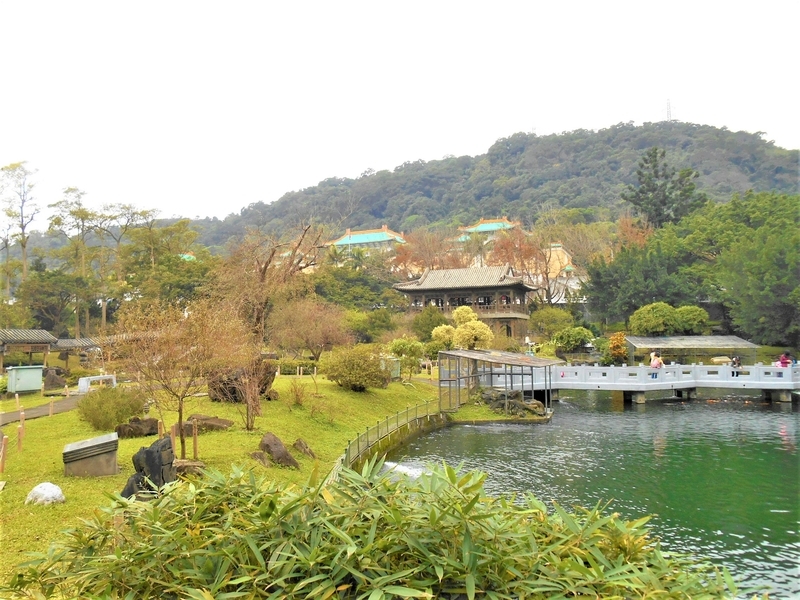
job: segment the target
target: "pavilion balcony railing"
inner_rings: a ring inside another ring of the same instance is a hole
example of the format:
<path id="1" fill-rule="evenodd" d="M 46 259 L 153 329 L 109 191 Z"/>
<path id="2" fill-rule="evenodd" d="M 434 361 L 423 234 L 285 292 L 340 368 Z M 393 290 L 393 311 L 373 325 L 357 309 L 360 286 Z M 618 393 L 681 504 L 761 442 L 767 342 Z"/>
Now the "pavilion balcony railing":
<path id="1" fill-rule="evenodd" d="M 468 306 L 474 310 L 480 315 L 505 314 L 523 314 L 527 315 L 527 309 L 525 305 L 521 304 L 467 304 L 463 306 Z M 438 309 L 445 313 L 450 313 L 460 306 L 437 306 Z M 421 311 L 427 306 L 419 305 L 411 305 L 411 310 L 416 311 Z"/>

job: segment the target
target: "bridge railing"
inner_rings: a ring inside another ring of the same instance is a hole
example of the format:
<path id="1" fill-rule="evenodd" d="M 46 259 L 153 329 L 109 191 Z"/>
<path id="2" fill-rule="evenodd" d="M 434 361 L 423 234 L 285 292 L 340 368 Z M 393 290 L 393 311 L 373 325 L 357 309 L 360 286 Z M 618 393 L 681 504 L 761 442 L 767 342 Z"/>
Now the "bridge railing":
<path id="1" fill-rule="evenodd" d="M 554 368 L 552 385 L 554 389 L 628 389 L 710 387 L 765 389 L 800 389 L 800 366 L 782 368 L 769 365 L 746 365 L 737 370 L 727 365 L 668 365 L 658 370 L 645 365 L 631 366 L 567 365 Z M 518 374 L 510 375 L 501 369 L 493 369 L 480 374 L 481 385 L 502 388 L 531 388 L 530 375 Z M 538 390 L 544 382 L 536 379 L 534 387 Z"/>

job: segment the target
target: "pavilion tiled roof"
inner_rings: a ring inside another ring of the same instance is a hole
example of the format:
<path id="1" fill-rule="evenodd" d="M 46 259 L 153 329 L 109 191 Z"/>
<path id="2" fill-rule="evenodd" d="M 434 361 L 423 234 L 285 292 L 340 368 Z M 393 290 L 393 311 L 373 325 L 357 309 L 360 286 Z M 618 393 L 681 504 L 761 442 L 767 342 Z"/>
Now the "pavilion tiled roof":
<path id="1" fill-rule="evenodd" d="M 61 350 L 80 349 L 84 349 L 100 347 L 102 344 L 100 340 L 93 338 L 80 338 L 78 339 L 58 339 L 56 345 L 56 349 Z"/>
<path id="2" fill-rule="evenodd" d="M 17 344 L 53 344 L 57 342 L 57 338 L 45 330 L 23 329 L 0 329 L 0 345 Z"/>
<path id="3" fill-rule="evenodd" d="M 524 283 L 522 276 L 514 276 L 513 271 L 509 265 L 501 266 L 435 270 L 427 269 L 418 279 L 407 282 L 398 283 L 393 286 L 397 291 L 406 292 L 456 290 L 474 288 L 492 288 L 512 286 L 521 286 L 531 290 L 536 289 Z"/>
<path id="4" fill-rule="evenodd" d="M 510 221 L 505 217 L 498 219 L 487 219 L 481 218 L 479 222 L 471 226 L 459 227 L 459 230 L 467 233 L 485 233 L 503 230 L 512 229 L 519 226 L 519 223 Z"/>
<path id="5" fill-rule="evenodd" d="M 345 234 L 339 238 L 328 242 L 328 245 L 340 246 L 357 245 L 386 242 L 390 242 L 405 243 L 405 239 L 402 233 L 394 232 L 384 225 L 383 228 L 379 229 L 356 231 L 347 230 Z"/>

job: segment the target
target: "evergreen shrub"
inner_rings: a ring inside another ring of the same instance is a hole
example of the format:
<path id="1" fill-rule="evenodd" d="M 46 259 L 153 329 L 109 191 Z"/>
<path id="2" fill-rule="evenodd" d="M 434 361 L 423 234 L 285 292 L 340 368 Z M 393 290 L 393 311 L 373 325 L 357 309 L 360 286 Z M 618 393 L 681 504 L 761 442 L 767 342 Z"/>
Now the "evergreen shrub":
<path id="1" fill-rule="evenodd" d="M 103 387 L 99 389 L 91 391 L 78 401 L 77 408 L 79 417 L 97 431 L 113 431 L 118 424 L 125 423 L 132 417 L 143 414 L 146 400 L 139 388 L 107 387 Z"/>
<path id="2" fill-rule="evenodd" d="M 321 362 L 321 369 L 328 379 L 347 389 L 358 392 L 362 392 L 371 387 L 386 387 L 391 379 L 391 372 L 385 367 L 386 361 L 382 360 L 380 354 L 368 345 L 356 345 L 356 346 L 338 348 L 324 356 Z"/>

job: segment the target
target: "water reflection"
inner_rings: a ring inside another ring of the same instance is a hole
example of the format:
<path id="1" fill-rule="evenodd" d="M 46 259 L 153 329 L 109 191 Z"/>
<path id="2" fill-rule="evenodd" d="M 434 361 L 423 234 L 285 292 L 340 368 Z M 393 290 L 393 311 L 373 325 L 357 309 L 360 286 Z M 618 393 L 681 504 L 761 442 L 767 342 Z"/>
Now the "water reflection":
<path id="1" fill-rule="evenodd" d="M 554 420 L 546 426 L 514 425 L 459 426 L 432 433 L 390 457 L 406 469 L 423 469 L 428 464 L 442 461 L 488 472 L 487 489 L 491 494 L 533 492 L 544 501 L 555 500 L 564 505 L 589 505 L 610 501 L 610 508 L 632 519 L 645 513 L 658 515 L 651 523 L 668 550 L 698 553 L 728 567 L 748 586 L 768 585 L 774 589 L 773 598 L 800 598 L 800 536 L 800 463 L 797 450 L 800 416 L 796 406 L 765 403 L 757 396 L 719 396 L 691 401 L 673 398 L 641 405 L 623 405 L 609 394 L 576 392 L 556 403 Z"/>

